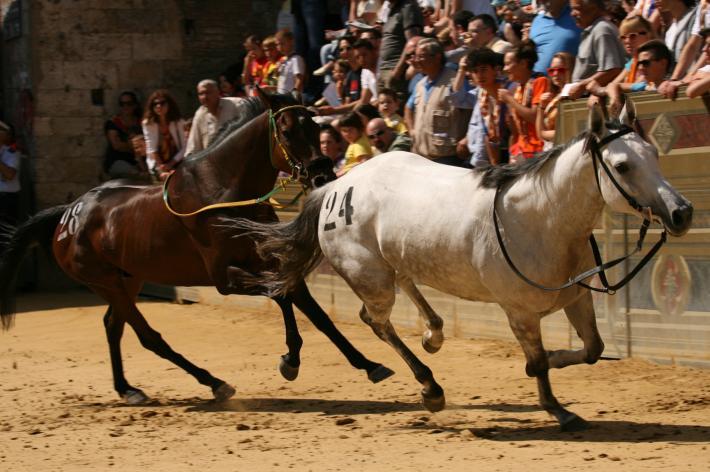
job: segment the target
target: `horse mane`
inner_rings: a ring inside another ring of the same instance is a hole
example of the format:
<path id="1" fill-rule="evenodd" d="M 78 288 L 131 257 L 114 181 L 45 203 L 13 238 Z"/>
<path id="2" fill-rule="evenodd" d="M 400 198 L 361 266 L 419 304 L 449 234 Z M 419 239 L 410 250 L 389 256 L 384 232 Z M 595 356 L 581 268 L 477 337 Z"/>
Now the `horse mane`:
<path id="1" fill-rule="evenodd" d="M 187 157 L 185 161 L 193 161 L 201 158 L 225 141 L 228 137 L 268 109 L 263 101 L 258 97 L 246 97 L 237 104 L 239 110 L 236 117 L 224 123 L 220 128 L 210 144 L 203 150 L 194 153 Z M 277 102 L 280 106 L 284 106 L 297 103 L 294 97 L 287 94 L 270 94 L 269 99 L 273 102 Z"/>
<path id="2" fill-rule="evenodd" d="M 570 147 L 582 140 L 587 142 L 592 135 L 590 131 L 584 131 L 565 144 L 556 146 L 549 150 L 539 154 L 532 158 L 526 159 L 522 162 L 518 164 L 507 164 L 499 166 L 489 164 L 474 168 L 474 172 L 482 173 L 481 184 L 484 188 L 496 188 L 523 175 L 537 173 L 547 162 L 555 159 Z M 585 153 L 587 149 L 587 144 L 585 144 Z"/>

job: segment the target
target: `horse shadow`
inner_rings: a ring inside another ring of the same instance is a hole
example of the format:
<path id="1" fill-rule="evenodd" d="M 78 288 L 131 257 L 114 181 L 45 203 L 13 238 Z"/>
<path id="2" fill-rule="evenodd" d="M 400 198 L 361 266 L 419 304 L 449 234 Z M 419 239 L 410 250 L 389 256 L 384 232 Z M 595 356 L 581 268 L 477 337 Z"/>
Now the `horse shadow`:
<path id="1" fill-rule="evenodd" d="M 234 399 L 224 402 L 195 402 L 188 406 L 185 411 L 190 412 L 231 412 L 272 413 L 319 413 L 323 415 L 343 415 L 384 414 L 398 412 L 413 412 L 426 411 L 420 402 L 383 401 L 365 400 L 328 400 L 312 398 L 246 398 L 244 399 Z"/>

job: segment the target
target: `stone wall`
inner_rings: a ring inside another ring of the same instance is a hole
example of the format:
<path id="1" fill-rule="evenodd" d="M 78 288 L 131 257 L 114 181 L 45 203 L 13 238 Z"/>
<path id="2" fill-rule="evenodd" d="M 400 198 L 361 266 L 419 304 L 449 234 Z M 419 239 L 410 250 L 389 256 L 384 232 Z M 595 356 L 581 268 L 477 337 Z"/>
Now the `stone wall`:
<path id="1" fill-rule="evenodd" d="M 135 90 L 143 100 L 156 88 L 167 88 L 174 94 L 184 116 L 191 116 L 198 105 L 194 91 L 195 83 L 204 78 L 214 78 L 229 65 L 237 61 L 244 38 L 251 33 L 265 34 L 273 32 L 280 2 L 276 0 L 252 1 L 236 0 L 33 0 L 0 0 L 0 7 L 5 21 L 11 5 L 22 7 L 20 36 L 2 40 L 2 72 L 3 84 L 2 117 L 16 125 L 24 136 L 31 164 L 38 209 L 72 200 L 98 183 L 102 158 L 106 146 L 103 131 L 103 122 L 116 112 L 118 95 L 124 90 Z M 13 31 L 10 24 L 3 20 L 3 34 Z"/>

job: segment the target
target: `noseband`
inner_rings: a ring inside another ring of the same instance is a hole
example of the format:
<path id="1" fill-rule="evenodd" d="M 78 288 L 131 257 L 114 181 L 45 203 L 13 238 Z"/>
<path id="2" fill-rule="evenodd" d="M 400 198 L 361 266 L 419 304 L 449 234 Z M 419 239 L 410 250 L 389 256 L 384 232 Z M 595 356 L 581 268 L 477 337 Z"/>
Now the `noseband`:
<path id="1" fill-rule="evenodd" d="M 506 249 L 501 236 L 496 208 L 502 186 L 496 188 L 493 205 L 493 219 L 497 240 L 502 253 L 506 261 L 515 274 L 528 284 L 545 291 L 559 291 L 576 284 L 593 291 L 605 293 L 612 295 L 630 281 L 658 251 L 666 241 L 667 235 L 665 226 L 659 239 L 653 247 L 623 279 L 615 284 L 609 284 L 605 271 L 617 265 L 641 251 L 644 239 L 650 224 L 652 215 L 650 208 L 641 206 L 636 199 L 627 193 L 614 177 L 607 165 L 603 160 L 601 152 L 602 148 L 619 137 L 634 131 L 632 127 L 622 125 L 620 129 L 598 141 L 593 137 L 589 144 L 597 186 L 601 195 L 601 186 L 598 167 L 602 168 L 615 187 L 626 200 L 630 206 L 639 212 L 644 216 L 635 249 L 631 253 L 616 259 L 604 263 L 593 233 L 588 237 L 597 266 L 578 275 L 559 287 L 548 287 L 540 284 L 528 278 L 515 266 Z M 603 288 L 594 287 L 582 281 L 598 273 Z"/>

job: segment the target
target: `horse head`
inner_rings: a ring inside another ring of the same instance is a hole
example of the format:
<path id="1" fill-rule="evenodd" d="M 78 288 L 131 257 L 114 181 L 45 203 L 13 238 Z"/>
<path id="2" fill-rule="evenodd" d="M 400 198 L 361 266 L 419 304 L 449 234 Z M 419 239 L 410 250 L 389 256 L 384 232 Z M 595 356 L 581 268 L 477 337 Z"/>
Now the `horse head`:
<path id="1" fill-rule="evenodd" d="M 304 185 L 314 188 L 336 179 L 333 170 L 332 161 L 321 153 L 319 140 L 320 128 L 313 120 L 310 112 L 307 107 L 302 104 L 302 97 L 297 91 L 289 95 L 267 94 L 257 86 L 258 95 L 270 111 L 270 125 L 272 130 L 274 145 L 272 149 L 272 162 L 279 170 L 290 173 L 292 177 Z"/>
<path id="2" fill-rule="evenodd" d="M 593 154 L 592 159 L 600 157 L 598 166 L 595 164 L 600 191 L 605 202 L 615 211 L 639 215 L 660 222 L 672 236 L 681 236 L 689 230 L 692 221 L 693 207 L 690 201 L 678 192 L 661 174 L 659 163 L 659 156 L 656 148 L 643 138 L 636 127 L 636 112 L 632 102 L 627 100 L 618 120 L 606 123 L 598 106 L 591 108 L 589 116 L 589 128 L 592 134 L 588 146 Z"/>

